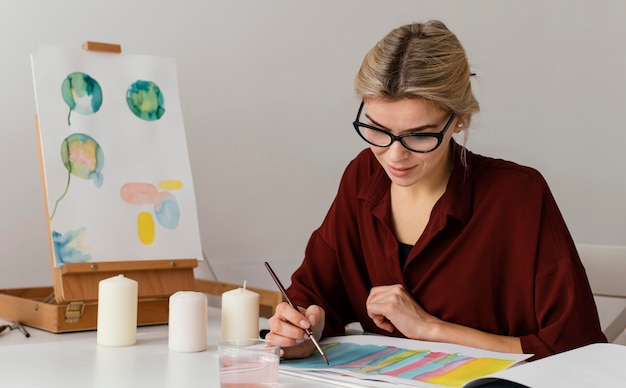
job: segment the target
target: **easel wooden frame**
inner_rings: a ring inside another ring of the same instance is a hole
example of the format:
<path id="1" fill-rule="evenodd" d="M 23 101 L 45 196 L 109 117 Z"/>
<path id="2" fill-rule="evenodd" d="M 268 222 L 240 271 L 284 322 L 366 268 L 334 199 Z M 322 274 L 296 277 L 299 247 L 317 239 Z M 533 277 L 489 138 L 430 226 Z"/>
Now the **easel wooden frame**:
<path id="1" fill-rule="evenodd" d="M 198 266 L 197 259 L 182 259 L 139 261 L 127 261 L 84 263 L 70 263 L 59 266 L 55 266 L 53 255 L 51 253 L 53 278 L 54 298 L 57 303 L 79 300 L 97 300 L 98 285 L 99 281 L 115 275 L 122 274 L 137 281 L 139 285 L 139 297 L 151 297 L 168 296 L 179 290 L 195 290 L 195 282 L 193 269 Z M 121 53 L 121 45 L 88 41 L 81 46 L 85 50 L 117 54 Z M 47 214 L 49 214 L 44 174 L 43 145 L 39 141 L 39 146 L 42 180 L 42 186 L 44 190 L 44 204 Z M 50 227 L 48 222 L 49 251 L 53 253 L 53 245 Z M 39 122 L 36 115 L 35 122 L 38 139 L 41 139 Z"/>
<path id="2" fill-rule="evenodd" d="M 169 296 L 177 291 L 192 290 L 219 296 L 224 292 L 239 287 L 238 285 L 203 279 L 195 279 L 194 268 L 198 266 L 198 260 L 181 258 L 165 260 L 150 260 L 80 263 L 70 263 L 55 267 L 53 252 L 53 242 L 49 221 L 47 225 L 53 280 L 53 287 L 44 287 L 9 289 L 0 289 L 0 316 L 5 319 L 19 321 L 23 324 L 56 333 L 92 330 L 97 329 L 97 304 L 98 288 L 100 280 L 121 274 L 138 282 L 138 293 L 139 299 L 137 321 L 138 326 L 168 323 L 169 313 Z M 280 292 L 254 288 L 248 288 L 260 294 L 260 316 L 268 318 L 273 314 L 276 307 L 283 300 Z M 109 53 L 121 53 L 121 45 L 87 41 L 83 44 L 82 49 Z M 39 141 L 40 166 L 45 210 L 49 215 L 45 178 L 43 154 L 43 144 Z M 35 126 L 37 133 L 37 138 L 41 140 L 38 116 L 35 116 Z"/>

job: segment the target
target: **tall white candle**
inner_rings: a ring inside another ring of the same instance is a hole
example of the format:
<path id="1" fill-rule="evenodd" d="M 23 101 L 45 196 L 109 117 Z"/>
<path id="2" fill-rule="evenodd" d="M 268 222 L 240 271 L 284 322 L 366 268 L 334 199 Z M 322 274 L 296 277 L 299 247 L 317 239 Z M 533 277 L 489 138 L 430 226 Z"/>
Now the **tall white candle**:
<path id="1" fill-rule="evenodd" d="M 259 338 L 259 294 L 245 288 L 245 281 L 244 288 L 239 288 L 229 291 L 223 293 L 221 298 L 222 320 L 221 326 L 222 330 L 221 337 L 224 340 L 228 339 L 249 338 Z"/>
<path id="2" fill-rule="evenodd" d="M 97 343 L 106 346 L 127 346 L 136 344 L 138 293 L 138 285 L 137 281 L 127 278 L 122 275 L 117 276 L 105 279 L 99 282 L 98 301 L 97 334 Z"/>
<path id="3" fill-rule="evenodd" d="M 208 313 L 206 296 L 202 292 L 188 291 L 179 291 L 169 297 L 169 317 L 168 346 L 170 350 L 181 352 L 193 352 L 204 351 L 207 347 Z"/>

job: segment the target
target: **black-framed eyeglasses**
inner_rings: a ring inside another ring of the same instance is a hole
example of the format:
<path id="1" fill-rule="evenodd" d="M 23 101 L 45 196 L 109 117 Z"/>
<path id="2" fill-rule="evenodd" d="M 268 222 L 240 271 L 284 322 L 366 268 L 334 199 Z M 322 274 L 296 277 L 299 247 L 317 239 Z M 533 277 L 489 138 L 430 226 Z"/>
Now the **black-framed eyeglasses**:
<path id="1" fill-rule="evenodd" d="M 355 121 L 353 123 L 354 128 L 361 138 L 370 144 L 379 147 L 390 147 L 395 141 L 399 141 L 404 147 L 413 152 L 424 153 L 428 153 L 433 151 L 438 148 L 441 144 L 444 136 L 456 116 L 453 112 L 444 127 L 440 132 L 432 133 L 411 133 L 400 135 L 395 135 L 383 129 L 364 123 L 359 120 L 364 106 L 364 101 L 362 101 L 359 108 Z"/>

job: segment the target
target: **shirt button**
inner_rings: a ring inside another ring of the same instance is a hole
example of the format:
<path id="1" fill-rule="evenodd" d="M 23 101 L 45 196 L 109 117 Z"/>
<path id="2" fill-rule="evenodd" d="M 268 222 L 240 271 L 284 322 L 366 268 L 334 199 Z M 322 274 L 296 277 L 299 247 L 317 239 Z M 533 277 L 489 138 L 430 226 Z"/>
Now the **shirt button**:
<path id="1" fill-rule="evenodd" d="M 413 272 L 414 268 L 415 267 L 411 264 L 406 267 L 406 272 Z"/>

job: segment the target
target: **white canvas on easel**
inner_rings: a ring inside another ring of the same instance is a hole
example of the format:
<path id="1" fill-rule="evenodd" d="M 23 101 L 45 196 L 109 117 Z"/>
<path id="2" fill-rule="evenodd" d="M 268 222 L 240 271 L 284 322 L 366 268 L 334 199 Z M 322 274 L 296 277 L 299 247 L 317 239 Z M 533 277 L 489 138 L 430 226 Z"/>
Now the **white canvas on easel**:
<path id="1" fill-rule="evenodd" d="M 178 258 L 202 259 L 202 255 L 193 183 L 179 98 L 175 59 L 140 55 L 113 54 L 49 46 L 36 46 L 31 57 L 34 77 L 45 197 L 55 266 L 81 262 L 156 260 Z M 68 90 L 73 98 L 73 105 L 68 102 Z"/>

